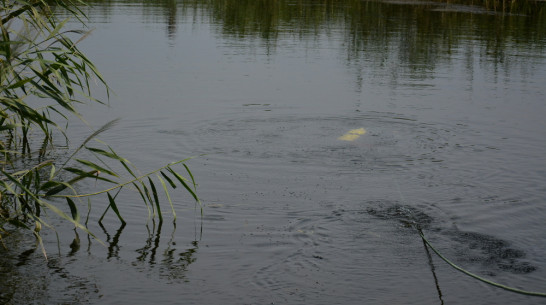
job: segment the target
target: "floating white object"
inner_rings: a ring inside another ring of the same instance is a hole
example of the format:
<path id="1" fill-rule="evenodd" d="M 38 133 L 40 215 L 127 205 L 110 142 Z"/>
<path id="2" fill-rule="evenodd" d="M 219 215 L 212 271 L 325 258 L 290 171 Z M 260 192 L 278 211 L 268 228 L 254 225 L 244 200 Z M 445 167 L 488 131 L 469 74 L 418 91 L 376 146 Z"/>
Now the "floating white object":
<path id="1" fill-rule="evenodd" d="M 340 140 L 347 141 L 354 141 L 360 137 L 360 136 L 365 134 L 366 132 L 367 131 L 363 128 L 358 128 L 360 129 L 354 129 L 349 131 L 345 134 L 344 135 L 339 137 L 338 139 Z"/>

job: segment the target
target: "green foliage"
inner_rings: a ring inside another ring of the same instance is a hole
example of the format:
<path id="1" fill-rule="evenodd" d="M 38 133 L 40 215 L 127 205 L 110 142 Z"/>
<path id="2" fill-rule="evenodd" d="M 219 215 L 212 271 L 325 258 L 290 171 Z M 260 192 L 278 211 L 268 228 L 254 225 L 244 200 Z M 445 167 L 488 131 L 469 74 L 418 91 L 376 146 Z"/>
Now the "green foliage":
<path id="1" fill-rule="evenodd" d="M 158 192 L 153 177 L 160 182 L 170 204 L 175 220 L 176 216 L 169 190 L 176 187 L 178 182 L 199 202 L 195 192 L 195 180 L 185 164 L 184 169 L 188 173 L 194 188 L 189 187 L 188 180 L 173 169 L 176 164 L 182 164 L 185 160 L 169 164 L 153 172 L 137 176 L 138 170 L 128 161 L 108 146 L 101 148 L 90 145 L 91 140 L 115 125 L 116 121 L 109 122 L 89 135 L 70 156 L 62 160 L 55 159 L 51 160 L 46 159 L 47 154 L 53 147 L 53 135 L 66 135 L 62 122 L 66 123 L 70 117 L 75 116 L 83 120 L 76 107 L 80 103 L 91 102 L 104 103 L 92 97 L 90 84 L 99 83 L 108 90 L 106 83 L 90 60 L 76 46 L 88 33 L 84 31 L 69 30 L 65 28 L 69 18 L 60 21 L 53 13 L 54 9 L 63 9 L 73 18 L 81 20 L 85 17 L 78 6 L 85 4 L 78 0 L 56 0 L 52 1 L 38 0 L 1 0 L 0 5 L 0 210 L 0 241 L 11 227 L 33 229 L 38 242 L 42 243 L 39 233 L 42 226 L 49 226 L 41 216 L 51 211 L 72 223 L 78 228 L 92 235 L 81 222 L 78 208 L 81 198 L 102 195 L 109 203 L 103 215 L 111 208 L 122 223 L 126 223 L 115 200 L 122 188 L 133 187 L 139 192 L 152 217 L 163 220 Z M 104 190 L 86 194 L 79 193 L 76 184 L 84 179 L 111 185 Z M 99 161 L 93 161 L 75 157 L 83 153 Z M 122 175 L 111 167 L 116 164 L 127 173 Z M 44 137 L 37 148 L 34 143 L 36 138 Z M 70 39 L 75 36 L 80 38 L 75 42 Z M 70 216 L 63 211 L 70 211 Z M 125 182 L 123 176 L 129 177 Z"/>

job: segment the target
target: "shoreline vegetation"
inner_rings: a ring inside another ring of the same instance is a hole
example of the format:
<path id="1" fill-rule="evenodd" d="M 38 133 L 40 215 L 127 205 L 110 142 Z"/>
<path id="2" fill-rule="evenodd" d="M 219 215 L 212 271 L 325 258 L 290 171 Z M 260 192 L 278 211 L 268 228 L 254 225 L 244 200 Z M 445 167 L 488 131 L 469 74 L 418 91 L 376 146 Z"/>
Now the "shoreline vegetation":
<path id="1" fill-rule="evenodd" d="M 53 1 L 37 0 L 2 0 L 0 4 L 0 229 L 0 247 L 10 248 L 3 240 L 15 230 L 25 229 L 33 233 L 47 260 L 47 254 L 41 240 L 40 232 L 42 228 L 56 229 L 46 220 L 55 215 L 73 224 L 75 230 L 79 229 L 94 237 L 86 226 L 92 204 L 90 198 L 99 197 L 107 206 L 99 220 L 99 225 L 108 210 L 112 210 L 123 225 L 123 210 L 117 207 L 116 196 L 124 189 L 130 188 L 139 194 L 148 211 L 148 219 L 163 221 L 162 201 L 169 202 L 173 220 L 176 221 L 175 201 L 169 192 L 179 186 L 186 190 L 197 203 L 196 185 L 193 175 L 185 163 L 189 158 L 168 164 L 156 170 L 143 174 L 126 159 L 119 155 L 107 144 L 97 139 L 99 135 L 115 125 L 117 120 L 109 122 L 95 130 L 90 127 L 89 136 L 61 156 L 56 152 L 65 149 L 56 144 L 59 138 L 71 142 L 66 133 L 70 120 L 77 119 L 89 125 L 77 109 L 78 104 L 105 102 L 93 98 L 91 85 L 97 83 L 109 91 L 107 84 L 92 62 L 78 48 L 78 43 L 87 37 L 89 32 L 66 28 L 67 21 L 77 19 L 84 25 L 86 17 L 81 9 L 87 3 L 77 0 L 57 0 Z M 89 193 L 80 193 L 78 186 L 84 180 L 102 189 Z M 61 19 L 54 14 L 54 9 L 63 9 L 68 16 Z M 83 224 L 82 210 L 87 210 L 87 218 Z M 175 166 L 182 166 L 185 178 Z M 75 41 L 70 38 L 75 36 L 79 39 Z"/>

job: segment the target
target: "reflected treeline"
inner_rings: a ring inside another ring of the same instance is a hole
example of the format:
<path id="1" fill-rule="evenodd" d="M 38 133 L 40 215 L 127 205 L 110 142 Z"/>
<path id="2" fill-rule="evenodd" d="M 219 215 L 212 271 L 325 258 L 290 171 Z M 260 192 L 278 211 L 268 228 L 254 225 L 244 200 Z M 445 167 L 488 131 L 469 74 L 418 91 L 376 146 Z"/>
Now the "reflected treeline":
<path id="1" fill-rule="evenodd" d="M 347 51 L 347 60 L 372 59 L 376 62 L 395 59 L 402 64 L 412 64 L 414 69 L 433 68 L 437 61 L 445 59 L 447 54 L 470 51 L 458 49 L 462 46 L 467 46 L 469 38 L 475 40 L 478 51 L 500 63 L 506 63 L 507 51 L 542 52 L 546 36 L 546 2 L 516 2 L 524 4 L 511 6 L 513 13 L 489 11 L 482 7 L 440 2 L 394 2 L 347 0 L 183 0 L 136 1 L 90 0 L 94 13 L 109 15 L 115 6 L 141 8 L 144 22 L 154 21 L 166 24 L 168 37 L 174 38 L 179 22 L 200 22 L 213 23 L 225 39 L 245 39 L 249 41 L 258 38 L 269 48 L 274 48 L 279 39 L 296 38 L 306 42 L 333 36 L 339 40 L 340 48 Z"/>
<path id="2" fill-rule="evenodd" d="M 449 29 L 454 31 L 451 36 L 462 34 L 456 29 L 472 30 L 489 38 L 491 32 L 501 37 L 506 35 L 524 38 L 529 35 L 527 31 L 532 30 L 533 34 L 543 37 L 546 30 L 546 4 L 542 1 L 510 1 L 511 6 L 499 5 L 512 12 L 493 11 L 477 6 L 454 4 L 458 1 L 439 2 L 399 1 L 395 2 L 383 1 L 339 0 L 161 0 L 155 1 L 133 0 L 88 0 L 94 10 L 98 10 L 107 15 L 111 13 L 114 6 L 141 7 L 144 21 L 159 20 L 166 24 L 170 35 L 176 33 L 178 18 L 191 18 L 195 20 L 212 18 L 213 23 L 221 25 L 224 34 L 242 37 L 257 36 L 267 39 L 275 39 L 280 33 L 288 33 L 304 35 L 316 35 L 328 32 L 332 23 L 343 23 L 347 30 L 364 29 L 359 35 L 373 34 L 380 35 L 416 30 L 423 34 L 434 32 L 440 29 Z M 499 0 L 483 0 L 483 2 L 493 7 Z M 413 23 L 411 27 L 404 27 L 398 22 L 402 20 Z M 489 31 L 482 33 L 489 27 Z M 473 27 L 464 26 L 469 24 Z"/>

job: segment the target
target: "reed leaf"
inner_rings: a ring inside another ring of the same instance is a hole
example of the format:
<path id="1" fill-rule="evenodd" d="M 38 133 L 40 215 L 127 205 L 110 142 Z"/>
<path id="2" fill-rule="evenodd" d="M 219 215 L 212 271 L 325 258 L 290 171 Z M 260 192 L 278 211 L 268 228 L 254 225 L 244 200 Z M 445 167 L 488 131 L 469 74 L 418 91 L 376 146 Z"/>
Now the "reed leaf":
<path id="1" fill-rule="evenodd" d="M 90 178 L 115 184 L 118 182 L 100 176 L 100 171 L 96 170 L 89 171 L 85 171 L 78 168 L 74 168 L 70 167 L 71 168 L 66 168 L 63 170 L 73 173 L 77 175 L 77 177 L 70 180 L 69 184 L 73 184 L 78 181 L 86 178 Z"/>
<path id="2" fill-rule="evenodd" d="M 170 195 L 165 182 L 164 181 L 161 177 L 162 176 L 157 175 L 157 177 L 161 184 L 164 190 L 166 196 L 171 207 L 172 212 L 174 220 L 175 222 L 176 220 L 176 214 L 173 203 L 171 199 Z M 172 182 L 171 181 L 171 186 L 175 185 Z M 163 173 L 162 171 L 161 174 L 165 177 L 166 177 Z"/>
<path id="3" fill-rule="evenodd" d="M 171 173 L 183 186 L 192 196 L 196 201 L 196 202 L 200 203 L 200 201 L 198 197 L 195 192 L 191 189 L 185 181 L 186 179 L 177 173 L 169 167 L 167 168 Z"/>
<path id="4" fill-rule="evenodd" d="M 192 173 L 189 168 L 186 164 L 183 164 L 183 165 L 190 177 L 193 184 L 194 190 L 196 190 L 196 184 L 195 179 Z"/>
<path id="5" fill-rule="evenodd" d="M 160 171 L 161 174 L 170 185 L 173 189 L 176 189 L 177 186 L 176 185 L 163 171 Z"/>
<path id="6" fill-rule="evenodd" d="M 126 223 L 120 213 L 118 209 L 114 199 L 110 194 L 111 193 L 107 193 L 108 199 L 110 204 L 109 205 L 115 213 L 122 224 L 126 224 Z"/>
<path id="7" fill-rule="evenodd" d="M 152 218 L 155 218 L 156 209 L 155 211 L 154 203 L 150 195 L 150 193 L 148 189 L 143 181 L 140 181 L 142 187 L 146 198 L 148 199 L 146 200 L 150 203 L 149 207 L 150 206 L 152 214 Z"/>
<path id="8" fill-rule="evenodd" d="M 114 172 L 110 170 L 100 166 L 88 160 L 76 159 L 76 161 L 87 166 L 92 168 L 100 173 L 105 173 L 112 176 L 117 177 L 119 177 L 119 175 Z"/>
<path id="9" fill-rule="evenodd" d="M 148 177 L 148 179 L 152 193 L 158 215 L 159 221 L 162 222 L 163 220 L 163 218 L 159 202 L 157 191 L 155 185 L 150 177 Z"/>
<path id="10" fill-rule="evenodd" d="M 101 149 L 90 147 L 86 147 L 86 149 L 95 153 L 98 154 L 105 156 L 109 158 L 124 162 L 128 162 L 126 159 L 121 157 L 114 152 L 109 152 Z"/>
<path id="11" fill-rule="evenodd" d="M 11 224 L 29 230 L 28 221 L 34 221 L 36 226 L 45 226 L 54 229 L 39 217 L 42 210 L 49 211 L 74 224 L 75 228 L 82 230 L 99 241 L 80 221 L 80 214 L 75 198 L 90 197 L 106 193 L 109 203 L 98 222 L 102 221 L 110 207 L 124 225 L 126 223 L 118 208 L 116 197 L 125 185 L 134 185 L 148 210 L 148 216 L 155 220 L 156 210 L 159 221 L 163 220 L 158 191 L 152 176 L 156 175 L 162 186 L 176 221 L 176 214 L 167 184 L 176 189 L 178 180 L 197 201 L 195 178 L 184 162 L 191 158 L 171 163 L 151 172 L 142 175 L 128 160 L 120 156 L 110 147 L 102 149 L 87 146 L 92 139 L 102 142 L 96 138 L 102 133 L 116 125 L 119 119 L 108 122 L 90 134 L 65 158 L 57 164 L 52 160 L 43 160 L 48 150 L 54 148 L 53 134 L 58 132 L 68 141 L 66 130 L 69 118 L 73 116 L 88 124 L 76 109 L 76 105 L 86 102 L 105 103 L 91 96 L 90 82 L 96 80 L 105 87 L 107 98 L 110 94 L 110 89 L 94 64 L 77 48 L 77 44 L 87 37 L 92 31 L 66 29 L 70 19 L 85 17 L 78 4 L 86 4 L 80 0 L 11 0 L 3 3 L 0 15 L 0 152 L 3 156 L 0 162 L 0 234 L 5 233 L 4 224 Z M 75 186 L 78 182 L 98 180 L 113 184 L 109 188 L 85 194 L 79 193 Z M 117 182 L 122 176 L 105 161 L 119 162 L 131 177 L 124 182 Z M 35 145 L 31 145 L 34 130 L 38 130 L 44 137 L 36 154 L 30 153 Z M 72 15 L 60 21 L 51 11 L 52 5 L 63 8 Z M 71 215 L 62 211 L 51 198 L 65 198 Z M 28 97 L 49 100 L 49 105 L 37 108 L 30 103 Z M 87 149 L 99 162 L 75 157 L 83 148 Z M 182 163 L 191 180 L 186 179 L 173 170 L 172 166 Z M 35 234 L 45 256 L 45 251 L 38 229 Z M 36 164 L 10 170 L 5 169 L 20 164 Z M 79 40 L 73 42 L 68 35 L 81 35 Z M 88 199 L 88 209 L 87 222 L 92 201 Z M 15 29 L 12 25 L 21 25 L 21 29 Z M 8 214 L 4 213 L 6 209 L 10 210 Z"/>
<path id="12" fill-rule="evenodd" d="M 35 194 L 29 190 L 15 178 L 1 169 L 0 168 L 0 172 L 16 185 L 20 189 L 22 190 L 24 194 L 28 195 L 30 197 L 39 204 L 46 207 L 64 219 L 69 221 L 74 224 L 78 228 L 83 230 L 92 236 L 95 237 L 88 229 L 75 220 L 68 216 L 58 208 L 51 204 L 46 201 L 42 200 Z M 37 215 L 31 215 L 32 217 L 38 219 Z M 45 222 L 39 221 L 43 224 Z"/>
<path id="13" fill-rule="evenodd" d="M 86 138 L 78 148 L 69 156 L 65 162 L 61 167 L 62 168 L 86 145 L 89 141 L 97 136 L 101 133 L 111 128 L 119 122 L 119 118 L 111 121 L 105 124 L 90 135 Z"/>
<path id="14" fill-rule="evenodd" d="M 66 18 L 57 25 L 54 30 L 50 32 L 47 38 L 45 39 L 46 41 L 52 38 L 58 34 L 59 32 L 70 19 L 71 18 Z"/>
<path id="15" fill-rule="evenodd" d="M 33 232 L 38 244 L 39 244 L 41 250 L 44 257 L 46 261 L 48 260 L 47 253 L 43 244 L 43 241 L 39 233 L 40 232 Z"/>
<path id="16" fill-rule="evenodd" d="M 146 206 L 148 211 L 148 218 L 151 218 L 152 213 L 150 207 L 146 198 L 144 195 L 143 191 L 140 188 L 137 183 L 133 182 L 132 183 L 135 188 L 136 188 L 142 199 L 142 200 Z"/>
<path id="17" fill-rule="evenodd" d="M 81 221 L 80 220 L 80 215 L 76 206 L 74 202 L 71 198 L 66 198 L 67 203 L 69 206 L 73 220 L 74 220 L 77 222 Z"/>

